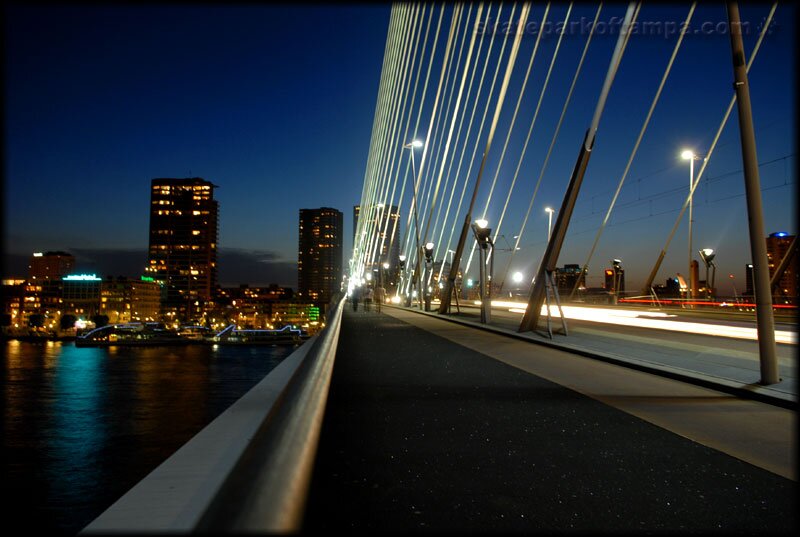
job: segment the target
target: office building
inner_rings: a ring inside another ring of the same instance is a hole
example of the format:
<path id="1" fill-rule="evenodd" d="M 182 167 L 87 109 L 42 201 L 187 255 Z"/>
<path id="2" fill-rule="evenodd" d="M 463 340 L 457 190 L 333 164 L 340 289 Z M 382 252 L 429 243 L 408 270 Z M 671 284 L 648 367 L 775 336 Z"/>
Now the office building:
<path id="1" fill-rule="evenodd" d="M 178 179 L 174 178 L 156 178 L 151 183 L 149 253 L 148 265 L 145 270 L 147 275 L 164 285 L 164 310 L 171 320 L 176 318 L 182 321 L 199 320 L 209 303 L 213 301 L 218 286 L 217 279 L 218 202 L 214 198 L 214 190 L 217 186 L 199 177 Z"/>
<path id="2" fill-rule="evenodd" d="M 64 275 L 68 274 L 73 270 L 75 263 L 75 259 L 73 255 L 62 251 L 49 251 L 44 253 L 40 252 L 33 253 L 30 259 L 28 270 L 28 276 L 29 280 L 60 280 Z"/>
<path id="3" fill-rule="evenodd" d="M 343 213 L 333 208 L 322 207 L 318 209 L 299 209 L 298 293 L 300 298 L 309 300 L 324 309 L 340 289 L 342 281 L 342 255 Z"/>
<path id="4" fill-rule="evenodd" d="M 108 316 L 110 323 L 123 323 L 133 321 L 158 321 L 160 316 L 161 286 L 148 276 L 144 276 L 139 279 L 131 279 L 123 277 L 112 278 L 108 277 L 101 283 L 100 292 L 100 314 Z"/>
<path id="5" fill-rule="evenodd" d="M 777 232 L 769 235 L 766 239 L 767 253 L 770 276 L 771 280 L 773 276 L 788 252 L 795 236 L 784 232 Z M 773 293 L 775 297 L 785 299 L 797 297 L 798 279 L 799 274 L 797 269 L 795 252 L 795 258 L 787 266 L 785 270 L 773 288 Z"/>
<path id="6" fill-rule="evenodd" d="M 70 313 L 83 320 L 90 320 L 96 315 L 100 314 L 101 294 L 101 287 L 102 279 L 93 274 L 70 274 L 62 278 L 63 284 L 63 313 Z"/>

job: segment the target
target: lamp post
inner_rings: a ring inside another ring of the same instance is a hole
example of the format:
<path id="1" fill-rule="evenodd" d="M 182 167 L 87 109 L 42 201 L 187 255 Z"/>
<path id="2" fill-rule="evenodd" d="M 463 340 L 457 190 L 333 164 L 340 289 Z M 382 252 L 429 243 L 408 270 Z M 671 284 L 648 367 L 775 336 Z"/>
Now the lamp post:
<path id="1" fill-rule="evenodd" d="M 621 274 L 621 259 L 612 259 L 613 274 L 613 278 L 614 296 L 613 300 L 614 304 L 618 304 L 620 286 Z"/>
<path id="2" fill-rule="evenodd" d="M 416 181 L 417 181 L 414 156 L 414 149 L 421 147 L 425 144 L 421 141 L 417 140 L 414 140 L 402 147 L 410 150 L 412 170 L 412 191 L 414 212 L 416 249 L 417 254 L 415 276 L 418 293 L 422 292 L 421 284 L 420 263 L 419 254 L 421 245 L 420 244 L 420 236 L 418 216 L 417 205 L 417 192 Z"/>
<path id="3" fill-rule="evenodd" d="M 512 275 L 512 279 L 515 284 L 517 284 L 516 288 L 519 293 L 519 285 L 522 281 L 524 277 L 522 273 L 518 271 Z M 509 291 L 510 297 L 513 297 L 512 293 L 510 292 Z"/>
<path id="4" fill-rule="evenodd" d="M 402 279 L 404 272 L 406 261 L 406 256 L 401 254 L 399 257 L 399 264 L 401 280 L 401 285 L 398 286 L 398 295 L 400 294 L 399 291 L 402 287 Z M 411 306 L 411 294 L 409 293 L 405 296 L 404 304 L 407 308 Z"/>
<path id="5" fill-rule="evenodd" d="M 713 249 L 707 248 L 698 251 L 706 267 L 706 284 L 707 298 L 710 300 L 713 296 L 714 284 L 716 268 L 714 261 L 715 254 Z M 713 267 L 711 284 L 709 282 L 709 267 Z"/>
<path id="6" fill-rule="evenodd" d="M 388 269 L 390 268 L 390 264 L 387 261 L 382 264 L 383 270 L 381 286 L 386 287 L 388 282 L 386 280 L 388 277 Z"/>
<path id="7" fill-rule="evenodd" d="M 546 207 L 545 210 L 548 214 L 548 241 L 549 243 L 551 237 L 552 221 L 552 216 L 554 211 L 555 210 L 550 207 Z"/>
<path id="8" fill-rule="evenodd" d="M 695 297 L 697 289 L 697 283 L 692 277 L 692 236 L 693 214 L 693 194 L 692 189 L 694 182 L 694 161 L 701 158 L 692 151 L 687 149 L 681 152 L 681 158 L 690 161 L 690 175 L 689 186 L 690 194 L 689 198 L 688 229 L 688 256 L 689 278 L 689 284 L 687 292 L 687 299 Z"/>
<path id="9" fill-rule="evenodd" d="M 491 274 L 493 271 L 491 266 L 489 276 L 486 275 L 486 256 L 491 245 L 493 247 L 491 236 L 491 231 L 486 220 L 480 219 L 474 222 L 471 226 L 474 235 L 479 247 L 480 256 L 479 263 L 479 278 L 481 306 L 481 317 L 480 322 L 487 325 L 491 319 Z"/>
<path id="10" fill-rule="evenodd" d="M 425 264 L 426 274 L 423 294 L 424 298 L 424 305 L 425 311 L 430 311 L 431 295 L 431 290 L 428 284 L 431 274 L 432 259 L 434 247 L 434 243 L 429 242 L 424 246 Z"/>

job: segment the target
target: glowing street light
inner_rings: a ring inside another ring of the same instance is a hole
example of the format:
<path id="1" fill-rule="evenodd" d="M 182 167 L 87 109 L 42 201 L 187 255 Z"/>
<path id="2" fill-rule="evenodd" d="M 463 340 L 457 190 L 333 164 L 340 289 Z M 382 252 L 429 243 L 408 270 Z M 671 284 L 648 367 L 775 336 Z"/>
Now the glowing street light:
<path id="1" fill-rule="evenodd" d="M 690 192 L 689 201 L 689 205 L 688 244 L 689 289 L 687 291 L 687 298 L 693 296 L 696 290 L 697 282 L 692 281 L 692 236 L 693 214 L 693 194 L 692 189 L 694 182 L 694 161 L 702 159 L 691 150 L 686 149 L 681 152 L 681 159 L 690 161 L 690 175 L 689 188 Z"/>
<path id="2" fill-rule="evenodd" d="M 713 261 L 716 254 L 712 248 L 705 248 L 698 251 L 706 267 L 706 284 L 707 296 L 710 300 L 713 295 L 714 284 L 716 268 L 716 265 Z M 709 284 L 709 267 L 713 267 L 712 278 Z"/>
<path id="3" fill-rule="evenodd" d="M 554 212 L 554 209 L 550 207 L 546 207 L 545 210 L 548 214 L 548 243 L 549 243 L 551 236 L 552 216 Z"/>
<path id="4" fill-rule="evenodd" d="M 479 269 L 481 308 L 481 323 L 486 324 L 490 323 L 491 301 L 491 292 L 490 283 L 493 271 L 493 263 L 494 255 L 491 259 L 490 273 L 487 279 L 486 270 L 486 257 L 488 255 L 488 249 L 493 246 L 491 235 L 491 230 L 488 226 L 488 222 L 484 219 L 478 219 L 472 225 L 472 230 L 479 247 Z"/>
<path id="5" fill-rule="evenodd" d="M 430 276 L 432 259 L 434 247 L 434 243 L 430 242 L 425 244 L 423 251 L 425 256 L 426 281 Z M 430 311 L 431 293 L 433 289 L 429 286 L 426 287 L 427 292 L 423 292 L 424 305 L 425 311 Z"/>
<path id="6" fill-rule="evenodd" d="M 417 257 L 416 262 L 416 286 L 421 289 L 421 275 L 419 259 L 420 243 L 420 233 L 417 206 L 418 208 L 417 197 L 417 174 L 415 166 L 414 149 L 424 146 L 424 142 L 417 140 L 411 142 L 403 145 L 403 149 L 409 149 L 412 168 L 412 189 L 413 211 L 415 227 L 415 237 Z"/>

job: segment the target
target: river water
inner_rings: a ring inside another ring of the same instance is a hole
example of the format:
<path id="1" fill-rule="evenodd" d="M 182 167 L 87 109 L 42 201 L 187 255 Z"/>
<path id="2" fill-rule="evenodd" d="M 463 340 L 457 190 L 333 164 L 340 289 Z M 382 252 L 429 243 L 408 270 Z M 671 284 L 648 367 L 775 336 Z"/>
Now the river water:
<path id="1" fill-rule="evenodd" d="M 11 341 L 3 343 L 5 352 L 2 385 L 3 423 L 2 479 L 4 530 L 14 529 L 35 535 L 37 531 L 74 535 L 250 389 L 297 347 L 287 346 L 221 346 L 76 348 L 72 342 L 31 343 Z"/>

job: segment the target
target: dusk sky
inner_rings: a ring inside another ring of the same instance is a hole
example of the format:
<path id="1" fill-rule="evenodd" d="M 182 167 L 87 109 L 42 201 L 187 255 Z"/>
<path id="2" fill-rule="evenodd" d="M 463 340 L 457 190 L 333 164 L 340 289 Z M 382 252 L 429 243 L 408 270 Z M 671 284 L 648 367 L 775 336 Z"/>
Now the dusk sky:
<path id="1" fill-rule="evenodd" d="M 150 180 L 157 177 L 201 177 L 216 184 L 220 210 L 220 283 L 224 285 L 276 283 L 296 287 L 298 210 L 302 208 L 333 207 L 344 213 L 345 262 L 352 246 L 352 206 L 360 202 L 391 9 L 390 3 L 342 5 L 199 5 L 106 7 L 98 5 L 5 8 L 4 220 L 5 276 L 25 276 L 28 257 L 33 251 L 68 250 L 97 272 L 137 276 L 147 261 Z M 710 144 L 733 92 L 729 36 L 721 34 L 687 37 L 621 195 L 618 207 L 591 266 L 589 285 L 595 285 L 609 257 L 624 257 L 633 285 L 647 274 L 665 241 L 688 190 L 665 194 L 688 183 L 688 165 L 678 157 L 685 146 L 701 153 Z M 595 149 L 559 264 L 583 262 L 621 174 L 677 37 L 633 36 L 601 121 Z M 795 76 L 795 6 L 780 4 L 774 24 L 749 75 L 761 173 L 766 230 L 796 233 Z M 735 108 L 695 196 L 694 245 L 718 249 L 718 285 L 725 286 L 731 272 L 741 293 L 749 252 L 737 113 Z M 600 36 L 592 47 L 521 245 L 519 269 L 532 273 L 545 245 L 547 218 L 543 206 L 559 207 L 584 131 L 588 126 L 616 37 Z M 509 210 L 506 237 L 516 234 L 586 36 L 567 37 L 523 169 L 524 180 Z M 510 182 L 556 38 L 543 39 L 542 48 L 497 185 Z M 491 178 L 505 135 L 503 124 L 513 107 L 534 39 L 526 38 L 487 169 Z M 682 223 L 656 282 L 686 269 L 686 223 Z M 683 21 L 689 5 L 644 5 L 639 19 Z M 724 5 L 700 5 L 694 21 L 726 21 Z M 757 26 L 768 13 L 770 4 L 743 4 L 741 17 Z M 596 5 L 578 3 L 571 17 L 592 19 Z M 508 184 L 487 212 L 496 222 Z M 626 4 L 609 4 L 603 17 L 623 16 Z M 554 4 L 552 19 L 563 18 L 566 4 Z M 755 30 L 744 38 L 748 55 L 757 37 Z M 540 20 L 543 7 L 535 3 L 530 20 Z"/>

